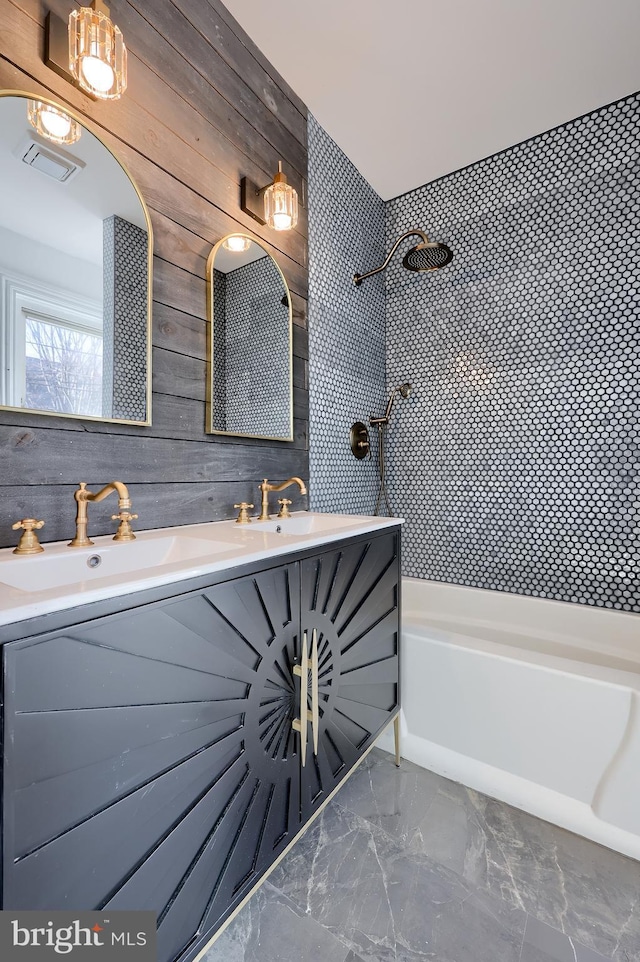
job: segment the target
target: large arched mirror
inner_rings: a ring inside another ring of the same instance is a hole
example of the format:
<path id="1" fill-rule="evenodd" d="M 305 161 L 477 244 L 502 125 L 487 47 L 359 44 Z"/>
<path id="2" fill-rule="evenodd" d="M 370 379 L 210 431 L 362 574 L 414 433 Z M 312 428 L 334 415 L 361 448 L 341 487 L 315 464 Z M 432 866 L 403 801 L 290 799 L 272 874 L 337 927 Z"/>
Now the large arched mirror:
<path id="1" fill-rule="evenodd" d="M 0 407 L 61 416 L 150 425 L 150 325 L 152 237 L 148 212 L 137 187 L 115 156 L 67 107 L 17 91 L 1 91 L 0 96 L 0 182 L 3 188 L 0 209 Z"/>
<path id="2" fill-rule="evenodd" d="M 279 266 L 260 243 L 244 234 L 232 234 L 217 243 L 210 254 L 207 267 L 209 334 L 209 359 L 207 403 L 207 431 L 211 433 L 289 441 L 293 440 L 292 397 L 292 314 L 290 292 Z"/>

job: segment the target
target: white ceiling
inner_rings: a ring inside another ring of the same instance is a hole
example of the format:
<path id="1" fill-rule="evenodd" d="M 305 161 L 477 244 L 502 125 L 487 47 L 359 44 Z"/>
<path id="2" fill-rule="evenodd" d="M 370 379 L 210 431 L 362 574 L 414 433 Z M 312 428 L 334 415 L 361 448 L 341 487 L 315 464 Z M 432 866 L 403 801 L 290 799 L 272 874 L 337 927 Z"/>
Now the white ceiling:
<path id="1" fill-rule="evenodd" d="M 228 9 L 383 199 L 388 199 L 640 89 L 640 0 L 408 0 L 223 0 Z"/>

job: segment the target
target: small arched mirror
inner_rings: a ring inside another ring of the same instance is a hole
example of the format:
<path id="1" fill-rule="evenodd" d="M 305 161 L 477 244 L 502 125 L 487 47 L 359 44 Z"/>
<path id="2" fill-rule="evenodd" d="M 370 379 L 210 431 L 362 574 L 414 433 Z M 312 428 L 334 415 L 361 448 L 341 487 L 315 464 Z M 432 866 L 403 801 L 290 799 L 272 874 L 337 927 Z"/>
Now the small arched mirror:
<path id="1" fill-rule="evenodd" d="M 207 429 L 209 433 L 287 441 L 293 441 L 292 397 L 292 314 L 290 293 L 280 267 L 261 244 L 244 234 L 232 234 L 217 243 L 209 256 L 207 268 L 209 333 L 207 412 Z"/>
<path id="2" fill-rule="evenodd" d="M 152 238 L 148 212 L 137 187 L 119 161 L 67 106 L 16 91 L 0 91 L 0 359 L 0 407 L 51 415 L 150 425 L 150 318 Z"/>

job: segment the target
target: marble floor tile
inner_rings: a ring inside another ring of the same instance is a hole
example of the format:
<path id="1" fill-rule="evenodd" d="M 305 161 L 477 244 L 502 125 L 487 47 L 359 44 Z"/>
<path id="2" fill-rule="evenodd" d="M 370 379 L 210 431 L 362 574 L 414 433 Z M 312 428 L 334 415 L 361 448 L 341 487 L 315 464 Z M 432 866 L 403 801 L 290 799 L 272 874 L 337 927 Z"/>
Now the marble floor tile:
<path id="1" fill-rule="evenodd" d="M 522 953 L 520 962 L 608 962 L 605 958 L 591 949 L 581 945 L 573 939 L 556 929 L 530 916 L 526 922 Z"/>
<path id="2" fill-rule="evenodd" d="M 306 960 L 321 962 L 347 962 L 348 952 L 345 946 L 324 927 L 310 917 L 300 914 L 291 903 L 267 881 L 205 954 L 201 962 L 302 962 Z"/>
<path id="3" fill-rule="evenodd" d="M 344 804 L 402 841 L 409 851 L 419 851 L 458 873 L 468 884 L 486 891 L 565 933 L 580 944 L 615 962 L 640 962 L 640 866 L 637 862 L 486 796 L 403 761 L 397 780 L 407 779 L 410 786 L 409 799 L 405 804 L 390 786 L 393 764 L 391 757 L 375 750 L 369 757 L 367 770 L 358 773 L 359 783 L 344 800 Z M 422 813 L 415 799 L 425 797 Z M 343 805 L 342 792 L 336 802 Z"/>
<path id="4" fill-rule="evenodd" d="M 470 801 L 467 789 L 404 760 L 393 778 L 389 773 L 389 755 L 374 751 L 341 791 L 338 804 L 377 825 L 400 842 L 410 851 L 423 853 L 458 872 L 462 876 L 471 878 L 481 873 L 472 871 L 476 862 L 484 863 L 484 835 L 477 815 Z"/>
<path id="5" fill-rule="evenodd" d="M 640 962 L 640 864 L 405 761 L 397 770 L 390 755 L 375 749 L 206 955 L 206 962 L 409 962 Z"/>
<path id="6" fill-rule="evenodd" d="M 640 864 L 596 844 L 497 801 L 469 791 L 469 796 L 485 836 L 486 884 L 489 890 L 522 907 L 534 917 L 563 932 L 582 945 L 615 962 L 638 962 L 640 958 Z"/>
<path id="7" fill-rule="evenodd" d="M 435 774 L 403 761 L 401 768 L 396 770 L 396 777 L 390 779 L 386 764 L 382 764 L 386 759 L 378 757 L 378 753 L 374 752 L 366 758 L 364 762 L 340 791 L 340 806 L 368 820 L 405 845 L 409 844 L 424 824 L 427 811 L 437 795 L 441 779 Z"/>
<path id="8" fill-rule="evenodd" d="M 342 940 L 366 962 L 413 962 L 430 959 L 447 962 L 518 962 L 526 917 L 524 912 L 494 898 L 489 893 L 472 890 L 453 872 L 422 854 L 405 851 L 404 847 L 371 822 L 342 808 L 339 803 L 327 808 L 316 824 L 271 876 L 273 885 Z"/>

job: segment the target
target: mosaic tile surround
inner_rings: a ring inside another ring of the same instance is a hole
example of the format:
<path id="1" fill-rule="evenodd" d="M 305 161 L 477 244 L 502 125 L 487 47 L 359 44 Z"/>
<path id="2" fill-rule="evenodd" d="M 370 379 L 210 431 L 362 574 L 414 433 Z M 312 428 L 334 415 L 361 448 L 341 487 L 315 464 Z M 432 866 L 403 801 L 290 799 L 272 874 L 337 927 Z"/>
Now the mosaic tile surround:
<path id="1" fill-rule="evenodd" d="M 375 460 L 355 460 L 348 445 L 351 423 L 384 409 L 385 379 L 385 326 L 383 277 L 374 277 L 368 287 L 356 288 L 352 280 L 354 272 L 379 265 L 384 258 L 385 234 L 385 204 L 319 124 L 309 115 L 308 137 L 309 299 L 310 506 L 311 510 L 372 514 L 376 497 L 377 469 Z"/>
<path id="2" fill-rule="evenodd" d="M 411 274 L 401 268 L 402 249 L 386 273 L 387 384 L 412 380 L 415 394 L 395 411 L 389 438 L 390 493 L 395 512 L 404 516 L 404 562 L 407 575 L 636 612 L 640 611 L 638 416 L 640 353 L 640 96 L 632 96 L 387 203 L 387 244 L 415 225 L 453 248 L 454 264 L 432 275 Z"/>
<path id="3" fill-rule="evenodd" d="M 310 407 L 311 502 L 315 509 L 372 513 L 376 491 L 376 462 L 355 462 L 347 446 L 349 424 L 384 407 L 382 361 L 385 339 L 380 322 L 381 304 L 386 314 L 386 390 L 408 379 L 415 385 L 412 397 L 395 405 L 388 437 L 389 488 L 393 512 L 404 517 L 404 571 L 412 576 L 636 612 L 640 611 L 638 416 L 640 340 L 640 97 L 636 94 L 384 204 L 319 125 L 309 117 Z M 354 289 L 351 274 L 379 265 L 396 237 L 415 226 L 450 245 L 456 258 L 450 267 L 430 275 L 411 274 L 400 267 L 405 248 L 398 251 L 386 274 L 384 291 L 377 276 Z M 379 233 L 386 213 L 386 241 Z"/>

